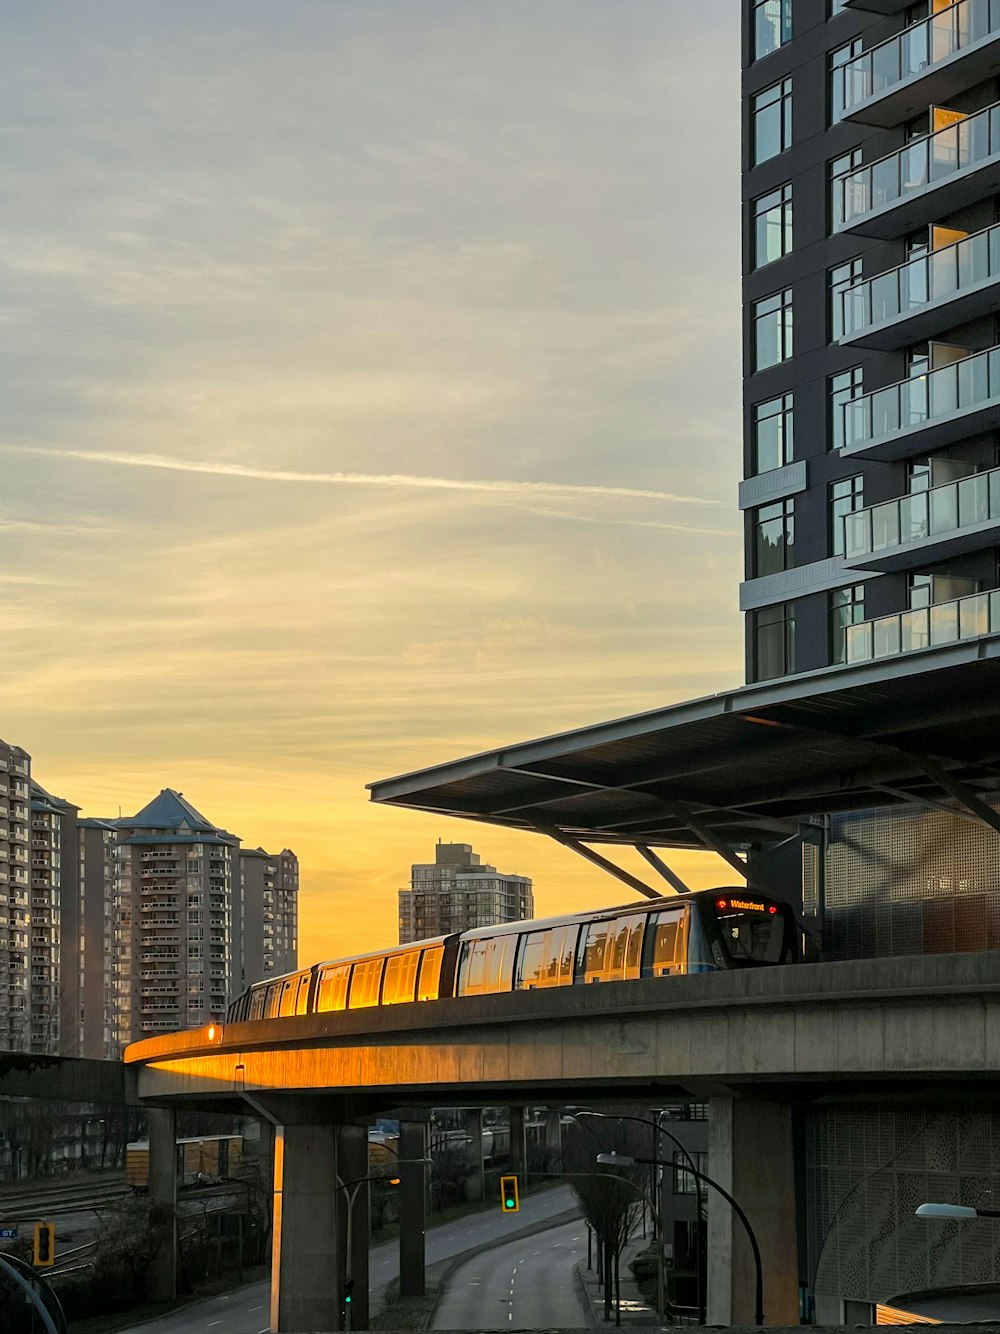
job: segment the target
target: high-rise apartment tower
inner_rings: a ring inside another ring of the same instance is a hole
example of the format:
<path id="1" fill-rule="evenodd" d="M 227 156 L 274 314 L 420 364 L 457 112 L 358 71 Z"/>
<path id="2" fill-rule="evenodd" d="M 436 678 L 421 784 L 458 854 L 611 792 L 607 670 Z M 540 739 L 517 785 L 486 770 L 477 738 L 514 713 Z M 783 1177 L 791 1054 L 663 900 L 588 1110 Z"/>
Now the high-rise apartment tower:
<path id="1" fill-rule="evenodd" d="M 439 842 L 435 847 L 435 863 L 411 865 L 411 888 L 399 891 L 399 942 L 404 943 L 494 924 L 528 919 L 534 915 L 531 878 L 500 873 L 494 867 L 482 864 L 479 855 L 472 851 L 471 845 Z"/>
<path id="2" fill-rule="evenodd" d="M 298 962 L 298 896 L 299 874 L 298 861 L 292 850 L 284 849 L 278 854 L 270 854 L 260 847 L 253 849 L 241 849 L 239 856 L 240 893 L 235 901 L 234 920 L 234 938 L 238 946 L 239 957 L 234 969 L 233 993 L 237 994 L 251 983 L 295 970 Z"/>
<path id="3" fill-rule="evenodd" d="M 744 0 L 743 189 L 744 227 L 745 478 L 739 495 L 746 523 L 746 581 L 742 586 L 748 681 L 761 680 L 838 664 L 903 658 L 912 650 L 1000 632 L 997 558 L 1000 541 L 1000 325 L 1000 82 L 1000 6 L 990 0 Z"/>

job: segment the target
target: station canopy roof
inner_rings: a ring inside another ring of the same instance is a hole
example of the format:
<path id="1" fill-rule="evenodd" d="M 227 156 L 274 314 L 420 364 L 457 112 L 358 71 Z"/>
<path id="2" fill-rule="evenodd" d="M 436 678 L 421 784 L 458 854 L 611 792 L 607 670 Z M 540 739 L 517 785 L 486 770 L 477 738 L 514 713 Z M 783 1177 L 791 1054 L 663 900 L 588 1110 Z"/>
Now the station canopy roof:
<path id="1" fill-rule="evenodd" d="M 834 668 L 760 684 L 483 753 L 368 785 L 372 801 L 550 835 L 563 841 L 654 848 L 748 847 L 774 844 L 825 814 L 895 805 L 945 806 L 999 828 L 997 814 L 975 795 L 1000 788 L 1000 640 L 979 640 L 854 666 Z"/>

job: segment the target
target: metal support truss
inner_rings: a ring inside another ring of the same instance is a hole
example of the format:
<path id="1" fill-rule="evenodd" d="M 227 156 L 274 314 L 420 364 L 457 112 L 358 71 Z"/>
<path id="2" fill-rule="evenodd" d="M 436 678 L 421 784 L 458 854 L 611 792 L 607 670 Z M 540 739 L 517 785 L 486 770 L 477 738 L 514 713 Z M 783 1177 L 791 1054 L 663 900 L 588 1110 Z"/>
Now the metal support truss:
<path id="1" fill-rule="evenodd" d="M 690 889 L 674 870 L 665 863 L 658 854 L 645 844 L 637 843 L 635 847 L 637 852 L 665 879 L 678 894 L 685 894 L 690 893 Z"/>
<path id="2" fill-rule="evenodd" d="M 1000 813 L 995 811 L 963 782 L 953 776 L 937 761 L 929 757 L 919 756 L 918 762 L 928 776 L 940 787 L 957 801 L 962 807 L 979 821 L 1000 834 Z"/>
<path id="3" fill-rule="evenodd" d="M 733 849 L 692 812 L 689 806 L 685 803 L 674 800 L 667 803 L 673 810 L 678 818 L 694 833 L 707 849 L 714 852 L 729 864 L 748 884 L 760 893 L 768 894 L 768 886 Z"/>
<path id="4" fill-rule="evenodd" d="M 557 842 L 618 879 L 645 897 L 655 899 L 664 897 L 644 882 L 577 839 L 564 833 L 554 826 L 542 822 L 535 819 L 533 823 L 538 832 L 545 834 Z"/>

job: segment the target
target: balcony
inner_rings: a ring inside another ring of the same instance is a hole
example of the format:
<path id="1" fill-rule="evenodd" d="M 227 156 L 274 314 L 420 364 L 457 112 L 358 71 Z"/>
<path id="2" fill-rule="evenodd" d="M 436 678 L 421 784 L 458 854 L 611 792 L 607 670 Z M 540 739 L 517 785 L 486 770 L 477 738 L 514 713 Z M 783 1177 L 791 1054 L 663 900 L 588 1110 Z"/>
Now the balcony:
<path id="1" fill-rule="evenodd" d="M 848 664 L 877 660 L 923 649 L 965 641 L 1000 632 L 1000 589 L 922 608 L 903 612 L 846 627 Z"/>
<path id="2" fill-rule="evenodd" d="M 1000 422 L 1000 346 L 971 355 L 919 377 L 899 382 L 844 404 L 842 456 L 894 461 L 942 447 L 955 441 L 994 429 Z"/>
<path id="3" fill-rule="evenodd" d="M 957 326 L 993 312 L 1000 303 L 1000 224 L 939 248 L 873 278 L 856 284 L 841 293 L 842 334 L 839 345 L 891 350 L 928 339 L 944 328 Z"/>
<path id="4" fill-rule="evenodd" d="M 904 235 L 1000 188 L 1000 102 L 916 140 L 896 152 L 834 179 L 835 231 L 887 239 Z"/>
<path id="5" fill-rule="evenodd" d="M 922 21 L 917 22 L 835 71 L 834 93 L 840 118 L 889 128 L 911 119 L 929 105 L 945 105 L 951 96 L 989 77 L 993 72 L 996 52 L 994 44 L 1000 36 L 1000 0 L 959 0 Z"/>
<path id="6" fill-rule="evenodd" d="M 845 520 L 847 559 L 852 568 L 888 572 L 923 566 L 1000 543 L 1000 468 L 962 478 L 953 482 L 848 515 Z"/>

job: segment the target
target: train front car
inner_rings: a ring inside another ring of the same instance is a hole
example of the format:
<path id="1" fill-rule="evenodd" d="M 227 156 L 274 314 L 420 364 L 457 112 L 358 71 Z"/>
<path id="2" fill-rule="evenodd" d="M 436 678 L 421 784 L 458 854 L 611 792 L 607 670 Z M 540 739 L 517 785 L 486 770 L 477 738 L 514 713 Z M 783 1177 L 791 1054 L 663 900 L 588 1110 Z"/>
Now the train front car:
<path id="1" fill-rule="evenodd" d="M 691 906 L 693 910 L 688 943 L 688 972 L 769 966 L 794 962 L 798 956 L 798 937 L 794 913 L 790 905 L 742 888 L 725 888 L 692 896 Z"/>

